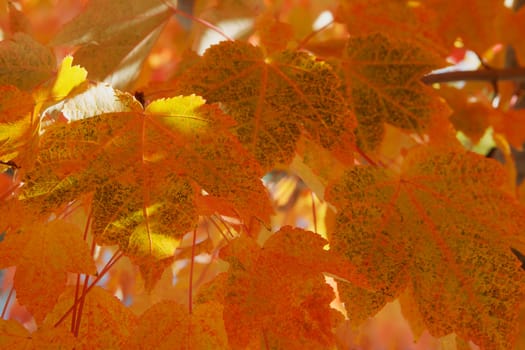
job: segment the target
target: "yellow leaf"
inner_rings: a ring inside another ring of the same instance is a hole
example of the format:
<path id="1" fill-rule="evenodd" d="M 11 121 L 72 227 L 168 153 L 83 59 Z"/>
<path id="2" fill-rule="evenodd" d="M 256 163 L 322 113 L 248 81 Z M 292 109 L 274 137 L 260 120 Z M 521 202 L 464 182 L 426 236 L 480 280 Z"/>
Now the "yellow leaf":
<path id="1" fill-rule="evenodd" d="M 84 82 L 87 76 L 87 71 L 83 68 L 79 66 L 72 66 L 73 56 L 66 56 L 63 60 L 59 68 L 57 76 L 53 87 L 51 91 L 51 94 L 54 100 L 60 100 L 65 97 L 70 93 L 73 88 Z"/>

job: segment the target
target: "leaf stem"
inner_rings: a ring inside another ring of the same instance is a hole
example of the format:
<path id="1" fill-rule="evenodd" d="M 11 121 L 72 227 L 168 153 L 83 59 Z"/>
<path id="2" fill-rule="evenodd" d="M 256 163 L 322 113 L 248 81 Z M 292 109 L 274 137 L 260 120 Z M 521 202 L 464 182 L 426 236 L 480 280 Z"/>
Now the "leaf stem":
<path id="1" fill-rule="evenodd" d="M 73 310 L 73 309 L 89 292 L 104 276 L 109 270 L 124 254 L 119 250 L 117 250 L 107 263 L 106 265 L 86 289 L 85 292 L 81 295 L 80 299 L 73 304 L 65 313 L 54 325 L 54 327 L 58 327 L 67 317 Z"/>
<path id="2" fill-rule="evenodd" d="M 462 81 L 485 81 L 489 82 L 500 81 L 525 81 L 525 67 L 521 67 L 517 68 L 505 68 L 499 69 L 495 68 L 491 69 L 474 70 L 468 71 L 459 71 L 436 73 L 432 73 L 424 76 L 420 79 L 424 84 L 430 85 L 436 83 L 442 83 Z"/>
<path id="3" fill-rule="evenodd" d="M 312 207 L 313 224 L 315 233 L 318 233 L 317 226 L 317 219 L 315 201 L 315 196 L 313 192 L 313 191 L 310 190 L 311 199 Z"/>
<path id="4" fill-rule="evenodd" d="M 173 12 L 173 13 L 189 19 L 193 21 L 197 22 L 213 30 L 222 36 L 227 40 L 231 41 L 235 40 L 229 36 L 217 26 L 216 26 L 209 22 L 200 18 L 194 16 L 178 9 L 172 4 L 167 0 L 163 0 L 163 3 L 170 8 Z"/>
<path id="5" fill-rule="evenodd" d="M 334 21 L 333 20 L 328 23 L 324 25 L 320 28 L 311 32 L 300 41 L 296 49 L 299 50 L 303 49 L 310 40 L 319 33 L 327 28 L 332 25 L 333 25 Z"/>
<path id="6" fill-rule="evenodd" d="M 6 300 L 0 316 L 1 319 L 4 319 L 6 313 L 8 308 L 8 306 L 14 290 L 14 284 L 11 288 Z"/>
<path id="7" fill-rule="evenodd" d="M 189 313 L 191 316 L 192 312 L 192 307 L 193 299 L 192 301 L 193 287 L 193 280 L 194 264 L 195 252 L 196 240 L 196 236 L 197 228 L 194 228 L 193 232 L 192 245 L 191 260 L 190 265 L 189 286 L 188 299 L 189 307 Z"/>
<path id="8" fill-rule="evenodd" d="M 80 272 L 77 276 L 76 281 L 74 301 L 72 314 L 71 325 L 71 333 L 78 337 L 78 331 L 80 324 L 80 320 L 83 307 L 83 302 L 79 302 L 80 279 L 81 275 Z M 90 208 L 86 221 L 83 235 L 83 239 L 86 243 L 92 217 L 92 208 Z M 81 295 L 84 295 L 86 289 L 86 285 L 88 281 L 88 277 L 89 276 L 85 275 L 83 290 Z M 91 247 L 91 255 L 93 256 L 94 252 L 95 244 L 94 238 Z M 78 308 L 78 314 L 76 313 Z"/>

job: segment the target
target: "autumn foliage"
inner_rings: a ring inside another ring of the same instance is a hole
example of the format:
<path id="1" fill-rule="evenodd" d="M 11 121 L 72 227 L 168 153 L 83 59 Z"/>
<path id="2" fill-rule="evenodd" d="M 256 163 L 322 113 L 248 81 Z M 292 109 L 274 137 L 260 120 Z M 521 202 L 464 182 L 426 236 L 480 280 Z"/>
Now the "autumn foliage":
<path id="1" fill-rule="evenodd" d="M 452 1 L 356 0 L 302 1 L 122 0 L 0 1 L 0 231 L 0 349 L 525 349 L 525 274 L 520 261 L 525 251 L 525 185 L 521 185 L 521 164 L 512 157 L 525 141 L 524 69 L 518 63 L 525 58 L 525 13 L 520 1 L 486 0 Z M 500 162 L 484 155 L 498 149 Z"/>

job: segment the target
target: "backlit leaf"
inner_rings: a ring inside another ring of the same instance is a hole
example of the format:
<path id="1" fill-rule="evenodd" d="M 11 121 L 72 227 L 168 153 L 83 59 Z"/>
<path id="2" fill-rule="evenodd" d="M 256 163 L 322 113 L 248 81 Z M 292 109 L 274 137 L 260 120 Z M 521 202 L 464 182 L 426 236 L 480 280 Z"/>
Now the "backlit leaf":
<path id="1" fill-rule="evenodd" d="M 243 349 L 249 346 L 268 348 L 307 349 L 327 349 L 334 341 L 332 330 L 336 323 L 335 311 L 328 306 L 334 297 L 333 290 L 325 282 L 322 272 L 347 275 L 348 263 L 322 248 L 326 242 L 323 238 L 311 232 L 285 227 L 268 239 L 262 249 L 249 239 L 244 237 L 236 239 L 221 254 L 230 264 L 225 295 L 224 320 L 230 344 L 233 349 Z"/>
<path id="2" fill-rule="evenodd" d="M 5 239 L 0 244 L 1 267 L 7 267 L 14 264 L 17 268 L 14 280 L 14 286 L 17 291 L 17 298 L 19 302 L 27 307 L 37 321 L 41 321 L 52 308 L 58 297 L 66 289 L 67 272 L 93 274 L 97 271 L 86 243 L 82 238 L 82 232 L 77 226 L 61 221 L 54 221 L 44 225 L 40 224 L 28 227 L 21 233 L 7 232 Z M 6 257 L 2 256 L 7 253 Z"/>
<path id="3" fill-rule="evenodd" d="M 93 192 L 93 232 L 100 244 L 118 244 L 123 251 L 137 258 L 161 260 L 172 256 L 183 234 L 194 229 L 198 216 L 195 199 L 204 190 L 210 195 L 220 197 L 236 209 L 239 219 L 248 222 L 254 217 L 266 222 L 271 211 L 266 192 L 259 177 L 263 174 L 256 163 L 224 127 L 232 123 L 216 106 L 204 105 L 204 100 L 196 95 L 155 101 L 148 105 L 146 110 L 102 114 L 65 125 L 50 127 L 43 136 L 37 170 L 27 175 L 24 196 L 32 206 L 43 212 L 55 210 L 86 193 Z M 220 213 L 221 207 L 214 210 Z"/>
<path id="4" fill-rule="evenodd" d="M 20 163 L 19 166 L 24 166 L 29 165 L 23 160 L 28 159 L 26 152 L 31 149 L 31 142 L 34 130 L 34 124 L 32 121 L 32 112 L 35 104 L 31 95 L 13 86 L 0 86 L 0 160 L 5 162 L 16 159 Z"/>
<path id="5" fill-rule="evenodd" d="M 197 93 L 211 102 L 220 102 L 226 112 L 236 120 L 235 132 L 244 146 L 253 153 L 267 171 L 279 164 L 289 164 L 296 152 L 296 144 L 302 134 L 343 159 L 347 160 L 351 158 L 353 139 L 354 119 L 347 106 L 340 88 L 339 79 L 328 64 L 316 61 L 314 57 L 303 52 L 281 51 L 265 56 L 260 48 L 241 42 L 223 42 L 208 49 L 200 61 L 185 72 L 178 82 L 178 90 L 187 93 Z M 197 75 L 202 79 L 194 79 Z"/>
<path id="6" fill-rule="evenodd" d="M 525 277 L 518 261 L 509 248 L 516 240 L 524 222 L 523 209 L 501 189 L 505 182 L 504 172 L 496 163 L 473 154 L 421 147 L 409 152 L 399 175 L 375 167 L 357 167 L 348 171 L 342 180 L 328 190 L 327 198 L 338 207 L 337 226 L 330 242 L 333 249 L 346 255 L 354 265 L 360 266 L 372 285 L 378 288 L 387 288 L 387 293 L 375 293 L 365 296 L 367 301 L 378 297 L 380 303 L 399 295 L 409 283 L 421 315 L 431 334 L 438 337 L 454 332 L 464 339 L 469 339 L 484 349 L 511 348 L 516 332 L 518 306 L 525 293 Z M 340 289 L 343 301 L 350 304 L 366 303 L 355 293 L 346 294 Z"/>
<path id="7" fill-rule="evenodd" d="M 136 325 L 136 316 L 116 298 L 107 291 L 99 287 L 94 287 L 85 297 L 82 315 L 75 349 L 120 349 L 124 344 Z M 53 310 L 46 319 L 44 324 L 52 327 L 73 304 L 75 289 L 70 287 L 61 297 Z M 71 323 L 71 313 L 58 327 L 67 331 L 69 330 Z"/>
<path id="8" fill-rule="evenodd" d="M 80 83 L 84 82 L 87 76 L 87 71 L 83 68 L 77 65 L 72 67 L 73 58 L 72 56 L 68 56 L 63 59 L 58 71 L 57 76 L 52 89 L 51 94 L 56 100 L 60 100 L 68 95 L 74 87 L 78 86 Z"/>
<path id="9" fill-rule="evenodd" d="M 76 342 L 74 336 L 67 330 L 43 327 L 31 333 L 16 321 L 12 320 L 6 320 L 0 319 L 0 347 L 7 349 L 11 349 L 15 350 L 19 349 L 32 350 L 65 350 L 72 349 L 75 345 Z"/>
<path id="10" fill-rule="evenodd" d="M 354 36 L 349 39 L 342 60 L 342 70 L 345 77 L 350 104 L 358 120 L 357 136 L 359 141 L 365 150 L 374 150 L 383 139 L 384 129 L 383 123 L 388 123 L 404 130 L 419 133 L 424 132 L 429 125 L 434 114 L 442 114 L 447 112 L 444 104 L 434 92 L 428 87 L 423 85 L 420 79 L 424 74 L 439 66 L 440 60 L 408 42 L 398 41 L 393 40 L 382 34 L 374 34 L 367 36 Z"/>
<path id="11" fill-rule="evenodd" d="M 145 347 L 157 349 L 229 349 L 225 330 L 222 318 L 222 305 L 216 302 L 197 304 L 190 315 L 181 305 L 173 301 L 164 301 L 156 304 L 142 314 L 138 321 L 138 325 L 126 345 L 126 349 L 141 349 Z"/>
<path id="12" fill-rule="evenodd" d="M 124 87 L 135 79 L 144 59 L 150 51 L 162 28 L 169 18 L 171 11 L 161 0 L 149 0 L 129 1 L 121 0 L 115 1 L 95 0 L 89 2 L 86 8 L 81 14 L 65 25 L 52 41 L 52 45 L 79 45 L 80 47 L 75 53 L 75 61 L 87 69 L 91 78 L 107 81 L 116 87 Z"/>

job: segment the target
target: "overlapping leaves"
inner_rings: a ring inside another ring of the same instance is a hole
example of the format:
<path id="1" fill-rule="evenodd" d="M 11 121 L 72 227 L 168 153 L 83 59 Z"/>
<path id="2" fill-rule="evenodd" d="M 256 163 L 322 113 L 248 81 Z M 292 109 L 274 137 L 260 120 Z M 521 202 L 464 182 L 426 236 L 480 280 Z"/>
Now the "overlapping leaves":
<path id="1" fill-rule="evenodd" d="M 177 89 L 185 93 L 195 93 L 201 95 L 210 102 L 220 102 L 226 112 L 236 120 L 235 132 L 241 142 L 257 159 L 267 171 L 280 164 L 289 164 L 296 152 L 296 143 L 302 134 L 323 147 L 332 151 L 341 159 L 350 160 L 353 141 L 354 118 L 349 111 L 340 87 L 339 79 L 328 64 L 316 61 L 314 57 L 303 52 L 281 51 L 266 57 L 261 48 L 240 42 L 223 42 L 206 50 L 201 60 L 186 71 L 178 80 Z"/>
<path id="2" fill-rule="evenodd" d="M 443 103 L 435 93 L 420 81 L 421 76 L 438 67 L 441 60 L 408 42 L 391 40 L 387 36 L 380 34 L 372 34 L 367 36 L 359 36 L 350 38 L 343 54 L 341 67 L 345 80 L 349 102 L 358 120 L 357 136 L 361 147 L 366 150 L 372 150 L 377 147 L 383 138 L 385 122 L 402 129 L 418 133 L 424 132 L 435 115 L 442 115 L 447 111 Z"/>
<path id="3" fill-rule="evenodd" d="M 130 111 L 104 114 L 49 128 L 42 137 L 36 170 L 27 174 L 23 197 L 29 206 L 46 215 L 93 192 L 93 219 L 92 230 L 100 244 L 117 244 L 126 252 L 138 258 L 162 259 L 172 255 L 180 237 L 186 232 L 192 230 L 197 221 L 198 210 L 194 200 L 205 190 L 208 196 L 220 198 L 231 207 L 238 218 L 246 222 L 254 218 L 265 220 L 271 211 L 264 187 L 260 181 L 261 169 L 225 128 L 232 122 L 215 106 L 205 105 L 201 97 L 190 96 L 154 101 L 144 110 L 136 104 Z M 205 210 L 220 213 L 224 208 L 212 207 Z"/>
<path id="4" fill-rule="evenodd" d="M 331 310 L 329 305 L 334 297 L 333 291 L 325 282 L 322 272 L 328 272 L 344 278 L 360 286 L 366 286 L 366 281 L 360 278 L 353 266 L 339 256 L 322 249 L 326 241 L 318 235 L 308 231 L 285 227 L 268 239 L 261 250 L 253 240 L 243 237 L 232 242 L 221 254 L 230 264 L 228 279 L 225 283 L 224 310 L 224 321 L 231 348 L 241 349 L 262 344 L 269 348 L 304 349 L 325 349 L 334 343 L 333 329 L 337 323 L 337 316 L 335 310 Z"/>

